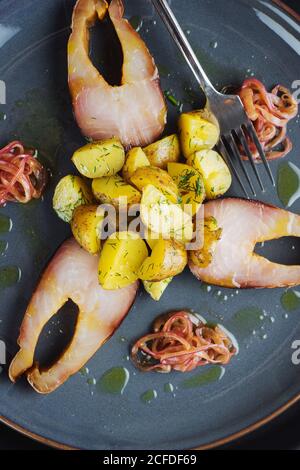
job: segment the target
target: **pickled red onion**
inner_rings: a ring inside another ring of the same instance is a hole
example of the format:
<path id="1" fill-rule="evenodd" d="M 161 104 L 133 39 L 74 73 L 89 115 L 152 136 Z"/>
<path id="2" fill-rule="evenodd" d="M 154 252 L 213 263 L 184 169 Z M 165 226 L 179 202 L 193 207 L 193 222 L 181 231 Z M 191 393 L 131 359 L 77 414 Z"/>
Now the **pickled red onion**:
<path id="1" fill-rule="evenodd" d="M 229 363 L 232 357 L 237 352 L 231 340 L 219 326 L 210 327 L 201 321 L 194 315 L 185 311 L 179 311 L 159 318 L 154 325 L 154 333 L 146 335 L 137 341 L 133 347 L 131 353 L 131 357 L 136 366 L 143 371 L 151 371 L 155 370 L 164 373 L 168 373 L 174 370 L 184 372 L 191 371 L 200 366 L 211 364 L 220 364 L 224 365 Z"/>
<path id="2" fill-rule="evenodd" d="M 47 172 L 35 156 L 35 152 L 31 150 L 26 150 L 21 142 L 17 141 L 13 141 L 2 149 L 0 151 L 0 206 L 5 205 L 9 201 L 14 202 L 27 203 L 33 198 L 38 199 L 41 195 L 47 180 Z"/>
<path id="3" fill-rule="evenodd" d="M 285 87 L 278 85 L 269 93 L 261 82 L 254 78 L 246 79 L 238 93 L 242 101 L 249 118 L 253 123 L 260 141 L 268 159 L 272 160 L 284 157 L 292 150 L 293 146 L 289 137 L 287 137 L 287 128 L 288 122 L 296 116 L 298 112 L 298 106 L 297 102 L 289 91 Z M 249 137 L 248 143 L 254 157 L 258 162 L 260 159 L 257 149 Z M 276 148 L 281 145 L 281 149 Z"/>

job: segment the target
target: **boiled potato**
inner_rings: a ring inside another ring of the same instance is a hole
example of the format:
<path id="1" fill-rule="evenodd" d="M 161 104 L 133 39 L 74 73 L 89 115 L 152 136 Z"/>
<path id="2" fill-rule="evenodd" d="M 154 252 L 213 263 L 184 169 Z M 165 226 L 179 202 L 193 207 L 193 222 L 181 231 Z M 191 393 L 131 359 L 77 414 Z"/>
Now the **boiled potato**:
<path id="1" fill-rule="evenodd" d="M 137 169 L 131 177 L 130 181 L 138 190 L 142 191 L 149 184 L 154 186 L 162 193 L 172 202 L 177 203 L 179 194 L 178 188 L 168 173 L 162 169 L 150 166 L 150 167 L 141 168 Z"/>
<path id="2" fill-rule="evenodd" d="M 156 282 L 147 281 L 143 281 L 143 284 L 146 291 L 151 296 L 153 300 L 158 301 L 160 300 L 163 294 L 173 279 L 173 276 L 162 281 Z"/>
<path id="3" fill-rule="evenodd" d="M 126 160 L 125 164 L 122 171 L 123 178 L 128 182 L 130 182 L 130 178 L 137 169 L 143 167 L 150 166 L 150 163 L 147 157 L 143 151 L 141 147 L 136 147 L 134 148 L 133 148 L 127 153 Z"/>
<path id="4" fill-rule="evenodd" d="M 92 179 L 101 177 L 114 175 L 122 169 L 125 159 L 125 154 L 123 146 L 118 139 L 110 139 L 107 140 L 90 143 L 79 149 L 73 155 L 72 160 L 79 172 L 84 176 Z"/>
<path id="5" fill-rule="evenodd" d="M 71 223 L 71 227 L 74 237 L 81 246 L 87 251 L 92 254 L 96 254 L 100 251 L 101 241 L 100 243 L 101 231 L 101 226 L 104 219 L 104 211 L 96 205 L 82 205 L 75 209 Z"/>
<path id="6" fill-rule="evenodd" d="M 219 228 L 217 221 L 214 217 L 204 218 L 203 226 L 201 228 L 203 231 L 202 235 L 203 243 L 202 247 L 198 250 L 192 251 L 189 252 L 189 257 L 192 262 L 197 266 L 201 268 L 206 268 L 211 263 L 215 247 L 217 243 L 220 239 L 222 235 L 222 228 Z"/>
<path id="7" fill-rule="evenodd" d="M 142 221 L 149 231 L 160 235 L 165 238 L 172 238 L 184 241 L 190 241 L 193 237 L 193 224 L 192 217 L 183 211 L 180 205 L 171 203 L 166 196 L 162 193 L 153 185 L 148 185 L 143 191 L 140 209 Z"/>
<path id="8" fill-rule="evenodd" d="M 150 256 L 144 261 L 139 270 L 139 278 L 144 281 L 160 281 L 180 274 L 185 268 L 187 264 L 187 253 L 183 244 L 175 240 L 170 240 L 160 239 L 155 245 Z"/>
<path id="9" fill-rule="evenodd" d="M 205 198 L 205 192 L 203 180 L 202 175 L 194 168 L 188 165 L 179 163 L 168 163 L 168 172 L 178 187 L 180 192 L 183 209 L 194 216 L 197 213 Z"/>
<path id="10" fill-rule="evenodd" d="M 84 180 L 80 177 L 72 175 L 68 175 L 61 179 L 56 187 L 53 199 L 53 207 L 59 217 L 66 222 L 70 222 L 72 218 L 74 210 L 79 206 L 86 204 L 91 204 L 93 201 L 93 196 L 91 191 L 89 187 Z"/>
<path id="11" fill-rule="evenodd" d="M 226 193 L 229 189 L 232 183 L 232 177 L 229 168 L 221 156 L 216 152 L 212 150 L 202 150 L 189 157 L 188 162 L 189 164 L 200 172 L 203 178 L 207 199 L 214 199 Z"/>
<path id="12" fill-rule="evenodd" d="M 119 175 L 114 175 L 114 176 L 98 178 L 93 180 L 92 185 L 92 190 L 95 197 L 99 202 L 106 204 L 111 204 L 117 207 L 128 204 L 129 205 L 139 203 L 141 199 L 141 193 L 135 188 L 129 184 L 124 181 Z"/>
<path id="13" fill-rule="evenodd" d="M 151 165 L 158 167 L 162 169 L 166 169 L 169 162 L 175 162 L 179 161 L 180 157 L 180 145 L 178 137 L 175 133 L 158 141 L 144 148 L 144 151 Z"/>
<path id="14" fill-rule="evenodd" d="M 148 255 L 148 250 L 145 242 L 141 239 L 139 235 L 133 232 L 117 232 L 108 238 L 104 245 L 100 255 L 98 274 L 99 282 L 102 287 L 107 290 L 114 290 L 119 289 L 131 284 L 137 280 L 140 267 Z"/>
<path id="15" fill-rule="evenodd" d="M 179 128 L 181 145 L 183 153 L 186 159 L 192 154 L 199 150 L 208 149 L 212 149 L 217 143 L 219 141 L 220 133 L 219 129 L 216 125 L 202 117 L 201 112 L 195 111 L 181 114 L 179 121 Z"/>

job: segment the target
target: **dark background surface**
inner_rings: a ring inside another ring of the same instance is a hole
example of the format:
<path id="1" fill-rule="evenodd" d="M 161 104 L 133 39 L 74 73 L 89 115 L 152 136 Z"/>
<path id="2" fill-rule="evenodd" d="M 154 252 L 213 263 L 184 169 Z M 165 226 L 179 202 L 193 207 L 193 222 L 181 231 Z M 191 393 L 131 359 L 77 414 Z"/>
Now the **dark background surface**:
<path id="1" fill-rule="evenodd" d="M 271 450 L 288 449 L 296 449 L 300 450 L 300 402 L 284 414 L 259 430 L 225 447 L 225 449 L 244 450 L 267 449 Z M 16 432 L 1 424 L 0 425 L 0 450 L 14 450 L 18 449 L 23 450 L 45 450 L 49 448 L 38 443 Z M 300 4 L 299 0 L 285 0 L 286 3 L 300 13 Z"/>

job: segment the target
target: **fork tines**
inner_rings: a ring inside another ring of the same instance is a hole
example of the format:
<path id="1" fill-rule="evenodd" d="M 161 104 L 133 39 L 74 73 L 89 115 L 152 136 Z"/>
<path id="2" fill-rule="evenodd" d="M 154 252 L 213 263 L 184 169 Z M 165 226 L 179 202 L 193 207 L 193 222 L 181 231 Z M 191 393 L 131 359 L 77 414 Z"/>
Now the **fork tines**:
<path id="1" fill-rule="evenodd" d="M 218 146 L 218 150 L 223 156 L 246 196 L 249 200 L 249 195 L 244 183 L 236 167 L 239 166 L 251 190 L 253 196 L 256 197 L 256 192 L 248 172 L 245 160 L 241 154 L 241 150 L 249 161 L 260 187 L 264 193 L 265 189 L 258 171 L 258 166 L 255 162 L 253 155 L 248 144 L 248 135 L 255 145 L 273 186 L 275 186 L 275 182 L 267 159 L 260 143 L 253 125 L 251 121 L 250 122 L 246 125 L 234 130 L 226 135 L 222 135 Z"/>

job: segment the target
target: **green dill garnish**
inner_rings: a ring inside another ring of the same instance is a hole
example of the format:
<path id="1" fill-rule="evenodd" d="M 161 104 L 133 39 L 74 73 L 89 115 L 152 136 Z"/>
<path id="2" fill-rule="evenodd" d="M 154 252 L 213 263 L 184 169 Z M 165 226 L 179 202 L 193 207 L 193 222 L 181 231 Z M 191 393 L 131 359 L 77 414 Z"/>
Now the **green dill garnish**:
<path id="1" fill-rule="evenodd" d="M 180 179 L 178 185 L 179 189 L 188 192 L 190 189 L 191 191 L 190 182 L 191 178 L 195 176 L 195 172 L 192 170 L 188 171 L 185 171 L 180 177 Z"/>
<path id="2" fill-rule="evenodd" d="M 165 96 L 171 104 L 179 109 L 179 110 L 182 109 L 182 103 L 178 100 L 176 98 L 171 92 L 167 90 L 164 94 L 165 94 Z"/>
<path id="3" fill-rule="evenodd" d="M 201 177 L 199 177 L 196 182 L 195 189 L 195 193 L 197 197 L 200 197 L 202 193 L 202 182 L 200 178 Z"/>

